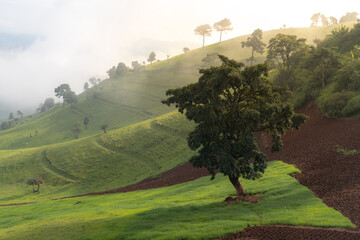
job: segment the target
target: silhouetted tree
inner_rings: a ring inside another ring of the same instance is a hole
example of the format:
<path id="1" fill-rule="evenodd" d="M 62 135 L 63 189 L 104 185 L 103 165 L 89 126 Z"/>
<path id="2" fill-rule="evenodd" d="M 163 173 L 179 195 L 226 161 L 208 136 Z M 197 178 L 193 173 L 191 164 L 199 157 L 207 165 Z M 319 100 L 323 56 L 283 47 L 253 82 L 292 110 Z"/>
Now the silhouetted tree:
<path id="1" fill-rule="evenodd" d="M 85 92 L 89 87 L 89 83 L 87 82 L 85 82 L 83 88 Z"/>
<path id="2" fill-rule="evenodd" d="M 131 66 L 132 64 L 132 67 L 135 72 L 140 70 L 144 67 L 137 61 L 132 61 Z"/>
<path id="3" fill-rule="evenodd" d="M 86 129 L 87 129 L 88 124 L 90 120 L 90 119 L 86 116 L 83 121 L 83 123 Z"/>
<path id="4" fill-rule="evenodd" d="M 208 24 L 205 24 L 198 26 L 194 31 L 195 34 L 200 35 L 203 37 L 203 47 L 204 49 L 205 41 L 205 36 L 211 36 L 212 29 L 210 25 Z"/>
<path id="5" fill-rule="evenodd" d="M 311 18 L 312 23 L 311 26 L 317 26 L 318 23 L 320 18 L 321 13 L 315 13 L 317 14 L 313 14 Z"/>
<path id="6" fill-rule="evenodd" d="M 11 120 L 15 119 L 14 115 L 15 114 L 11 113 L 9 115 L 9 120 Z"/>
<path id="7" fill-rule="evenodd" d="M 356 12 L 350 12 L 352 13 L 347 12 L 345 15 L 340 18 L 339 23 L 349 22 L 350 21 L 356 21 L 358 20 L 357 16 L 360 15 Z"/>
<path id="8" fill-rule="evenodd" d="M 71 90 L 70 86 L 67 84 L 61 84 L 61 85 L 56 88 L 55 87 L 54 93 L 55 91 L 55 96 L 59 98 L 63 98 L 64 104 L 65 102 L 65 95 L 68 94 L 66 93 L 71 91 Z"/>
<path id="9" fill-rule="evenodd" d="M 325 17 L 322 13 L 320 17 L 321 18 L 322 26 L 329 26 L 329 22 L 327 18 L 328 17 Z"/>
<path id="10" fill-rule="evenodd" d="M 300 125 L 305 122 L 306 116 L 302 114 L 296 114 L 291 104 L 281 100 L 281 96 L 288 95 L 287 88 L 277 87 L 267 79 L 268 73 L 267 65 L 263 64 L 244 68 L 244 64 L 229 59 L 223 56 L 219 56 L 222 62 L 222 66 L 205 69 L 201 69 L 199 81 L 177 89 L 170 89 L 165 92 L 169 98 L 161 102 L 168 105 L 175 104 L 180 113 L 185 114 L 188 119 L 196 123 L 195 129 L 189 133 L 187 140 L 191 150 L 196 151 L 194 156 L 189 159 L 190 163 L 197 168 L 206 167 L 214 180 L 217 172 L 228 176 L 230 181 L 236 190 L 237 200 L 247 194 L 239 181 L 240 177 L 253 180 L 260 178 L 266 167 L 265 154 L 260 150 L 254 132 L 263 131 L 271 134 L 273 143 L 272 149 L 273 153 L 282 149 L 281 135 L 294 128 L 298 129 Z"/>
<path id="11" fill-rule="evenodd" d="M 77 139 L 79 136 L 83 131 L 83 127 L 81 122 L 77 122 L 73 125 L 73 129 L 72 130 L 74 134 L 75 139 Z"/>
<path id="12" fill-rule="evenodd" d="M 110 79 L 117 77 L 116 76 L 116 69 L 114 65 L 112 68 L 107 71 L 107 73 Z"/>
<path id="13" fill-rule="evenodd" d="M 39 192 L 40 190 L 40 185 L 45 183 L 44 182 L 41 178 L 29 178 L 27 182 L 28 185 L 32 185 L 34 193 L 35 192 Z M 37 185 L 37 189 L 35 189 L 35 185 Z"/>
<path id="14" fill-rule="evenodd" d="M 97 81 L 95 77 L 93 77 L 89 79 L 89 83 L 90 82 L 92 86 L 96 86 L 97 85 Z"/>
<path id="15" fill-rule="evenodd" d="M 103 130 L 106 135 L 107 132 L 108 124 L 104 124 L 102 125 L 101 126 L 102 131 Z"/>
<path id="16" fill-rule="evenodd" d="M 227 18 L 226 18 L 218 22 L 216 22 L 213 26 L 213 27 L 215 30 L 220 32 L 220 43 L 222 40 L 222 32 L 228 31 L 232 31 L 233 29 L 233 27 L 231 27 L 231 21 Z"/>
<path id="17" fill-rule="evenodd" d="M 242 48 L 247 47 L 251 47 L 252 49 L 252 54 L 250 58 L 246 60 L 250 61 L 251 65 L 250 63 L 251 67 L 253 65 L 253 61 L 255 61 L 254 56 L 254 52 L 259 52 L 257 53 L 263 54 L 264 53 L 264 49 L 266 45 L 266 44 L 261 41 L 262 37 L 262 31 L 261 29 L 257 29 L 250 35 L 252 36 L 248 37 L 247 41 L 244 41 L 240 44 L 242 44 Z"/>
<path id="18" fill-rule="evenodd" d="M 330 23 L 331 25 L 335 24 L 339 23 L 338 22 L 337 18 L 336 18 L 332 16 L 330 16 L 329 19 L 330 19 Z"/>
<path id="19" fill-rule="evenodd" d="M 49 109 L 55 105 L 54 99 L 52 98 L 47 98 L 46 100 L 45 98 L 44 105 L 43 103 L 42 108 L 44 108 L 44 111 L 48 109 Z"/>
<path id="20" fill-rule="evenodd" d="M 121 62 L 119 63 L 118 64 L 115 72 L 116 76 L 116 77 L 120 77 L 126 75 L 128 73 L 129 69 L 124 63 Z"/>
<path id="21" fill-rule="evenodd" d="M 75 93 L 76 92 L 71 91 L 67 91 L 64 96 L 64 101 L 68 103 L 72 106 L 74 104 L 78 102 L 78 99 Z"/>
<path id="22" fill-rule="evenodd" d="M 146 60 L 152 64 L 152 62 L 156 60 L 156 56 L 154 52 L 152 52 L 149 54 L 149 58 Z"/>
<path id="23" fill-rule="evenodd" d="M 190 51 L 190 49 L 186 47 L 184 47 L 183 50 L 184 53 L 186 53 Z"/>
<path id="24" fill-rule="evenodd" d="M 21 118 L 23 118 L 23 114 L 19 109 L 17 112 L 17 116 Z"/>
<path id="25" fill-rule="evenodd" d="M 293 35 L 287 35 L 279 33 L 275 37 L 271 38 L 269 42 L 268 49 L 267 61 L 273 63 L 278 66 L 282 66 L 288 69 L 290 68 L 290 63 L 289 61 L 292 55 L 293 55 L 299 51 L 306 46 L 305 41 L 306 43 L 306 39 L 302 38 L 297 39 L 297 36 Z"/>

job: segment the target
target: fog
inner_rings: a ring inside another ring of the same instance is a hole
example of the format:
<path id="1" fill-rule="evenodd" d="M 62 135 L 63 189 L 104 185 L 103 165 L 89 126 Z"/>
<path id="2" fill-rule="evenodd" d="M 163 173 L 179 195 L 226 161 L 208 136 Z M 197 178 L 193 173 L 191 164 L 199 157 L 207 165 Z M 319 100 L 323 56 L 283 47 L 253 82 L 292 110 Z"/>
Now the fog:
<path id="1" fill-rule="evenodd" d="M 340 5 L 323 1 L 303 1 L 297 7 L 293 2 L 285 1 L 261 1 L 246 3 L 242 1 L 213 0 L 198 0 L 194 1 L 186 0 L 134 0 L 130 1 L 92 0 L 0 0 L 0 32 L 11 34 L 27 34 L 37 37 L 29 46 L 9 49 L 0 49 L 0 109 L 0 113 L 7 106 L 11 106 L 14 111 L 36 106 L 47 97 L 53 97 L 53 89 L 62 83 L 68 83 L 76 93 L 80 93 L 83 85 L 90 77 L 106 79 L 106 71 L 120 61 L 130 65 L 131 61 L 145 62 L 151 50 L 155 52 L 158 59 L 165 59 L 167 55 L 173 56 L 181 53 L 183 47 L 195 48 L 201 46 L 202 40 L 200 36 L 194 35 L 193 31 L 198 25 L 214 23 L 226 17 L 232 21 L 234 30 L 223 35 L 224 40 L 241 35 L 250 33 L 257 28 L 267 30 L 279 28 L 285 23 L 288 27 L 305 27 L 311 24 L 310 18 L 313 13 L 321 12 L 328 16 L 333 16 L 340 18 L 345 12 L 360 11 L 352 7 L 359 5 L 354 1 L 342 1 Z M 213 32 L 212 36 L 206 39 L 205 45 L 217 42 L 219 37 L 217 32 Z"/>

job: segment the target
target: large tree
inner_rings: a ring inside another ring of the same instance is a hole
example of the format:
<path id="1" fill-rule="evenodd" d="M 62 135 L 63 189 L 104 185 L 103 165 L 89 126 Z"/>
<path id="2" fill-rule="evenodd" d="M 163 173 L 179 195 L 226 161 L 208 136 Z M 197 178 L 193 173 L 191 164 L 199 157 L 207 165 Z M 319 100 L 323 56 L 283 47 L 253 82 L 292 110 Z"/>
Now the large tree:
<path id="1" fill-rule="evenodd" d="M 161 102 L 168 105 L 174 104 L 181 113 L 185 114 L 188 119 L 196 123 L 195 130 L 188 135 L 188 146 L 198 153 L 189 159 L 194 167 L 206 167 L 214 179 L 216 172 L 226 174 L 236 190 L 238 201 L 246 193 L 239 181 L 240 177 L 251 179 L 259 178 L 266 168 L 265 155 L 258 147 L 257 138 L 253 135 L 257 131 L 264 131 L 272 135 L 273 146 L 271 151 L 279 151 L 282 147 L 281 134 L 294 128 L 298 129 L 301 123 L 305 122 L 307 116 L 294 113 L 292 105 L 281 100 L 288 93 L 287 88 L 277 87 L 267 79 L 268 73 L 267 65 L 263 64 L 244 68 L 244 64 L 229 59 L 224 56 L 218 55 L 222 62 L 222 66 L 199 70 L 202 75 L 197 83 L 193 83 L 181 88 L 167 90 L 166 94 L 169 98 Z"/>
<path id="2" fill-rule="evenodd" d="M 248 61 L 250 61 L 252 67 L 253 63 L 254 60 L 255 62 L 254 56 L 254 52 L 259 52 L 257 53 L 263 54 L 264 53 L 264 49 L 266 45 L 266 44 L 261 41 L 262 37 L 262 30 L 260 29 L 256 29 L 246 41 L 244 41 L 241 43 L 243 48 L 246 47 L 251 47 L 252 49 L 252 54 Z"/>
<path id="3" fill-rule="evenodd" d="M 339 23 L 338 22 L 337 18 L 336 18 L 332 16 L 329 17 L 330 23 L 331 25 L 335 24 Z"/>
<path id="4" fill-rule="evenodd" d="M 59 98 L 63 98 L 66 92 L 71 91 L 71 89 L 69 85 L 67 84 L 62 84 L 60 85 L 56 88 L 54 89 L 55 95 L 55 96 Z"/>
<path id="5" fill-rule="evenodd" d="M 268 50 L 267 61 L 273 63 L 279 67 L 281 66 L 286 68 L 287 69 L 291 68 L 290 67 L 290 58 L 295 54 L 302 50 L 302 49 L 306 47 L 306 39 L 302 38 L 297 39 L 297 36 L 293 35 L 287 35 L 279 33 L 269 41 Z"/>
<path id="6" fill-rule="evenodd" d="M 213 26 L 215 30 L 220 32 L 220 43 L 222 40 L 222 32 L 228 31 L 232 31 L 233 29 L 234 28 L 230 26 L 232 25 L 231 21 L 227 18 L 224 19 L 218 22 L 216 22 Z"/>
<path id="7" fill-rule="evenodd" d="M 201 35 L 203 38 L 203 47 L 204 49 L 205 41 L 205 37 L 207 36 L 211 36 L 212 29 L 210 25 L 208 24 L 204 24 L 199 26 L 195 29 L 194 28 L 194 33 L 198 35 Z"/>

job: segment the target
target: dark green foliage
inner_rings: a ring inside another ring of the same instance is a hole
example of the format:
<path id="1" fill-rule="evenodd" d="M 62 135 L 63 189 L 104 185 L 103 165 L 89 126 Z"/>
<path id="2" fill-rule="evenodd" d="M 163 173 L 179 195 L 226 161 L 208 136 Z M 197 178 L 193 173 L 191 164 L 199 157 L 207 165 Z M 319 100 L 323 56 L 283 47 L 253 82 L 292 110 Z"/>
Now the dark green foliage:
<path id="1" fill-rule="evenodd" d="M 83 123 L 86 129 L 87 129 L 87 126 L 90 120 L 87 116 L 86 116 L 83 121 Z"/>
<path id="2" fill-rule="evenodd" d="M 39 192 L 40 190 L 40 185 L 45 183 L 44 182 L 41 178 L 36 178 L 32 177 L 28 179 L 27 182 L 28 185 L 32 185 L 33 187 L 33 191 L 35 192 Z M 35 185 L 37 185 L 37 189 L 35 189 Z"/>
<path id="3" fill-rule="evenodd" d="M 110 79 L 112 79 L 116 77 L 116 69 L 114 65 L 112 68 L 107 71 L 108 74 Z"/>
<path id="4" fill-rule="evenodd" d="M 14 120 L 9 120 L 11 121 L 5 121 L 1 123 L 1 130 L 5 130 L 13 127 L 16 125 Z"/>
<path id="5" fill-rule="evenodd" d="M 64 98 L 65 93 L 69 91 L 71 91 L 70 86 L 67 84 L 61 84 L 61 85 L 56 88 L 55 87 L 54 93 L 55 91 L 55 96 L 59 98 L 62 98 L 60 97 Z"/>
<path id="6" fill-rule="evenodd" d="M 261 64 L 244 68 L 244 64 L 229 59 L 224 56 L 218 55 L 223 65 L 199 70 L 202 75 L 197 83 L 190 84 L 182 88 L 167 90 L 166 95 L 171 97 L 161 102 L 168 105 L 175 104 L 179 111 L 185 114 L 187 118 L 197 124 L 195 130 L 190 133 L 188 139 L 188 145 L 194 151 L 198 150 L 198 154 L 189 160 L 194 167 L 206 167 L 213 176 L 218 171 L 228 176 L 236 189 L 238 195 L 243 194 L 234 183 L 234 178 L 238 182 L 239 177 L 250 179 L 255 179 L 261 176 L 266 167 L 265 154 L 260 151 L 254 133 L 256 131 L 264 131 L 272 135 L 273 139 L 272 151 L 279 151 L 282 147 L 280 135 L 293 128 L 298 129 L 301 123 L 305 122 L 307 116 L 300 114 L 295 114 L 292 105 L 281 101 L 281 96 L 290 94 L 285 88 L 277 87 L 267 79 L 268 73 L 267 65 Z"/>
<path id="7" fill-rule="evenodd" d="M 248 37 L 247 41 L 244 41 L 241 43 L 243 48 L 246 47 L 251 47 L 252 49 L 252 53 L 251 57 L 246 61 L 250 61 L 251 64 L 250 64 L 252 67 L 254 60 L 254 52 L 259 52 L 257 53 L 263 54 L 264 53 L 264 49 L 266 45 L 266 44 L 261 41 L 262 37 L 262 30 L 260 29 L 256 29 L 252 34 L 250 37 Z"/>
<path id="8" fill-rule="evenodd" d="M 342 111 L 347 104 L 350 99 L 355 96 L 355 92 L 353 92 L 343 91 L 339 92 L 332 93 L 328 95 L 323 95 L 319 97 L 318 104 L 323 113 L 327 116 L 332 117 L 342 117 L 343 115 Z"/>
<path id="9" fill-rule="evenodd" d="M 116 75 L 116 77 L 121 77 L 125 75 L 129 72 L 129 68 L 123 63 L 122 62 L 118 63 L 115 73 Z"/>
<path id="10" fill-rule="evenodd" d="M 86 82 L 84 84 L 83 90 L 84 89 L 85 92 L 89 87 L 89 84 L 90 83 Z"/>
<path id="11" fill-rule="evenodd" d="M 107 132 L 108 124 L 103 124 L 102 123 L 101 128 L 104 132 L 106 135 Z"/>
<path id="12" fill-rule="evenodd" d="M 279 33 L 274 38 L 270 39 L 268 47 L 268 51 L 267 60 L 271 65 L 277 67 L 281 66 L 285 67 L 289 69 L 292 65 L 290 60 L 292 56 L 296 55 L 298 53 L 306 47 L 306 39 L 303 38 L 297 39 L 297 36 L 293 35 L 286 35 Z"/>
<path id="13" fill-rule="evenodd" d="M 360 95 L 357 95 L 355 96 L 349 100 L 345 107 L 343 108 L 342 112 L 342 116 L 350 116 L 352 115 L 360 112 Z"/>
<path id="14" fill-rule="evenodd" d="M 63 97 L 64 101 L 65 102 L 66 102 L 72 105 L 78 102 L 78 99 L 75 93 L 76 92 L 71 91 L 67 91 L 64 95 Z"/>

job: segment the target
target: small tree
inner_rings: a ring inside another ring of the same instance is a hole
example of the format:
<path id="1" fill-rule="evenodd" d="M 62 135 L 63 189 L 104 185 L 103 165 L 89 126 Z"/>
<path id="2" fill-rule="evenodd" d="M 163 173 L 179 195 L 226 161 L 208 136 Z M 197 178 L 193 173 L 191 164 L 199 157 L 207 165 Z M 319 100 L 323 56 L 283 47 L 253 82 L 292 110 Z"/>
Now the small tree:
<path id="1" fill-rule="evenodd" d="M 109 79 L 112 79 L 116 77 L 116 69 L 114 65 L 112 68 L 107 71 L 107 73 L 109 77 Z"/>
<path id="2" fill-rule="evenodd" d="M 230 26 L 232 25 L 231 21 L 227 18 L 224 19 L 218 22 L 216 22 L 213 26 L 215 30 L 220 32 L 220 43 L 222 40 L 222 32 L 228 31 L 232 31 L 233 29 L 234 28 Z"/>
<path id="3" fill-rule="evenodd" d="M 88 124 L 90 120 L 90 119 L 86 116 L 83 121 L 83 123 L 86 129 L 87 129 Z"/>
<path id="4" fill-rule="evenodd" d="M 120 77 L 125 75 L 129 72 L 129 68 L 123 63 L 122 62 L 118 63 L 115 73 L 116 75 L 116 77 Z"/>
<path id="5" fill-rule="evenodd" d="M 266 169 L 265 154 L 260 151 L 254 133 L 258 131 L 264 131 L 272 135 L 273 146 L 271 151 L 279 151 L 282 147 L 281 134 L 294 128 L 298 129 L 301 123 L 305 122 L 306 116 L 302 114 L 295 114 L 292 105 L 281 100 L 281 98 L 289 93 L 286 88 L 277 87 L 267 79 L 268 70 L 266 65 L 261 64 L 243 69 L 243 64 L 219 55 L 222 62 L 222 66 L 199 70 L 202 75 L 197 83 L 193 83 L 181 88 L 167 90 L 166 95 L 170 97 L 162 102 L 168 105 L 174 104 L 181 113 L 185 114 L 188 119 L 196 123 L 195 130 L 189 133 L 188 140 L 188 145 L 192 150 L 196 151 L 196 155 L 190 158 L 190 163 L 195 167 L 206 167 L 214 179 L 217 172 L 227 175 L 236 190 L 237 200 L 246 193 L 238 178 L 254 179 L 259 178 Z"/>
<path id="6" fill-rule="evenodd" d="M 203 37 L 203 47 L 204 49 L 205 40 L 205 36 L 211 36 L 212 29 L 210 25 L 208 24 L 205 24 L 198 26 L 194 31 L 195 34 L 200 35 Z"/>
<path id="7" fill-rule="evenodd" d="M 221 63 L 218 57 L 218 53 L 209 53 L 201 60 L 202 62 L 201 68 L 209 68 L 213 66 L 219 66 Z"/>
<path id="8" fill-rule="evenodd" d="M 332 16 L 329 17 L 330 23 L 331 25 L 335 24 L 339 23 L 338 22 L 337 18 L 336 18 Z"/>
<path id="9" fill-rule="evenodd" d="M 186 53 L 190 51 L 191 50 L 187 47 L 184 47 L 183 50 L 184 53 Z"/>
<path id="10" fill-rule="evenodd" d="M 152 64 L 152 62 L 156 60 L 156 56 L 154 52 L 152 52 L 149 54 L 149 58 L 146 60 Z"/>
<path id="11" fill-rule="evenodd" d="M 139 71 L 144 67 L 137 61 L 132 61 L 131 66 L 132 64 L 132 67 L 135 72 Z"/>
<path id="12" fill-rule="evenodd" d="M 73 125 L 73 129 L 72 130 L 74 134 L 75 139 L 77 139 L 79 136 L 83 131 L 83 127 L 81 122 L 77 122 Z"/>
<path id="13" fill-rule="evenodd" d="M 70 86 L 67 84 L 61 84 L 61 85 L 54 89 L 55 95 L 55 96 L 59 98 L 63 98 L 66 92 L 71 91 Z"/>
<path id="14" fill-rule="evenodd" d="M 41 106 L 46 109 L 45 110 L 52 108 L 55 104 L 55 102 L 53 98 L 47 98 L 47 100 L 46 98 L 43 105 Z"/>
<path id="15" fill-rule="evenodd" d="M 11 113 L 9 115 L 9 120 L 11 120 L 15 119 L 14 115 L 15 114 Z"/>
<path id="16" fill-rule="evenodd" d="M 323 15 L 321 15 L 320 18 L 321 18 L 322 26 L 329 26 L 329 23 L 328 18 Z"/>
<path id="17" fill-rule="evenodd" d="M 315 13 L 317 14 L 313 14 L 311 18 L 312 23 L 311 26 L 317 26 L 318 23 L 320 18 L 321 13 Z"/>
<path id="18" fill-rule="evenodd" d="M 103 130 L 106 135 L 107 132 L 108 124 L 104 124 L 102 125 L 101 126 L 102 131 Z"/>
<path id="19" fill-rule="evenodd" d="M 32 185 L 33 189 L 33 192 L 39 192 L 40 190 L 40 185 L 45 183 L 44 182 L 41 178 L 35 178 L 31 177 L 33 178 L 29 178 L 27 182 L 28 185 Z M 37 189 L 35 189 L 35 187 L 37 184 Z"/>
<path id="20" fill-rule="evenodd" d="M 254 56 L 254 52 L 259 52 L 257 53 L 263 54 L 264 53 L 264 49 L 266 45 L 266 44 L 261 41 L 262 37 L 262 31 L 261 29 L 257 29 L 250 35 L 252 36 L 248 37 L 247 41 L 244 41 L 240 44 L 242 44 L 242 48 L 247 47 L 251 47 L 252 49 L 252 54 L 250 58 L 246 60 L 250 61 L 251 65 L 250 63 L 251 67 L 253 65 L 253 61 L 255 61 Z"/>

